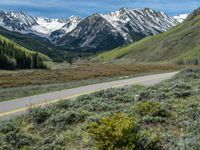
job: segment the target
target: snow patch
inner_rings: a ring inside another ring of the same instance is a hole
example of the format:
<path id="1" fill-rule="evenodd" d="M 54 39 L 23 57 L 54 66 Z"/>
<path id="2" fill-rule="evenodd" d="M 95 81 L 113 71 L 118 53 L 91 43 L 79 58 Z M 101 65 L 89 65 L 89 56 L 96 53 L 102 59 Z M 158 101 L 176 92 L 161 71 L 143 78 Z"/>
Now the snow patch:
<path id="1" fill-rule="evenodd" d="M 188 14 L 182 14 L 172 17 L 175 19 L 180 23 L 182 23 L 188 16 Z"/>
<path id="2" fill-rule="evenodd" d="M 48 29 L 50 33 L 51 32 L 59 29 L 65 25 L 65 21 L 59 21 L 59 19 L 55 19 L 41 18 L 36 18 L 36 22 L 42 27 L 47 29 L 47 31 Z"/>

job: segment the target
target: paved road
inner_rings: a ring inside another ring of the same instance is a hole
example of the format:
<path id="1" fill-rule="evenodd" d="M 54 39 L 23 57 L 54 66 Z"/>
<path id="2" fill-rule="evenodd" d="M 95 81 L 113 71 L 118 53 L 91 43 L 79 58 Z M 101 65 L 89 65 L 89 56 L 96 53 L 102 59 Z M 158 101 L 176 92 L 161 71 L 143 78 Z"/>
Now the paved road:
<path id="1" fill-rule="evenodd" d="M 179 72 L 173 72 L 171 73 L 167 73 L 151 75 L 138 77 L 129 79 L 114 81 L 102 83 L 91 85 L 70 89 L 54 92 L 37 95 L 23 98 L 20 98 L 8 101 L 2 102 L 0 104 L 0 119 L 6 119 L 23 113 L 27 111 L 28 109 L 41 106 L 41 107 L 50 104 L 57 102 L 60 100 L 65 99 L 70 99 L 83 95 L 110 88 L 114 88 L 133 85 L 140 84 L 140 85 L 151 86 L 156 84 L 164 80 L 167 80 Z"/>

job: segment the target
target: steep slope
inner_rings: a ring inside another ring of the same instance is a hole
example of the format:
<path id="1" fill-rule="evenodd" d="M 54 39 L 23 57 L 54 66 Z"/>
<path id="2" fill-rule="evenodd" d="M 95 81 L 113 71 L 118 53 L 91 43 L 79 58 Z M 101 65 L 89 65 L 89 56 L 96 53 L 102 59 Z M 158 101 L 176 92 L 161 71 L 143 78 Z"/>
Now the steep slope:
<path id="1" fill-rule="evenodd" d="M 71 51 L 67 49 L 62 47 L 58 47 L 52 44 L 48 39 L 32 34 L 22 34 L 20 33 L 7 30 L 1 27 L 0 28 L 0 35 L 2 35 L 14 41 L 20 45 L 24 47 L 33 51 L 40 52 L 48 56 L 53 60 L 56 61 L 61 61 L 68 60 L 72 58 L 87 57 L 88 55 L 92 55 L 91 53 L 87 52 L 86 53 L 81 51 Z"/>
<path id="2" fill-rule="evenodd" d="M 200 40 L 199 42 L 200 36 L 200 16 L 197 12 L 199 11 L 195 10 L 184 22 L 176 27 L 175 27 L 169 31 L 155 36 L 146 38 L 138 42 L 125 47 L 118 48 L 113 50 L 112 51 L 101 54 L 94 59 L 96 60 L 109 61 L 119 59 L 122 61 L 139 62 L 156 62 L 160 61 L 175 62 L 181 64 L 185 63 L 188 64 L 199 64 L 200 62 Z"/>
<path id="3" fill-rule="evenodd" d="M 38 25 L 35 19 L 31 16 L 22 12 L 3 11 L 0 11 L 0 25 L 5 28 L 11 31 L 17 31 L 23 33 L 27 33 L 32 32 L 31 29 L 32 26 L 36 26 Z"/>
<path id="4" fill-rule="evenodd" d="M 107 14 L 94 14 L 88 17 L 82 21 L 70 32 L 60 38 L 56 38 L 56 43 L 54 39 L 55 44 L 59 46 L 64 46 L 70 49 L 78 50 L 76 49 L 93 51 L 100 50 L 107 50 L 130 43 L 137 41 L 145 37 L 161 33 L 166 31 L 177 25 L 179 23 L 175 19 L 161 12 L 155 11 L 148 8 L 140 9 L 133 9 L 123 8 L 118 11 Z M 105 40 L 109 40 L 109 42 Z"/>
<path id="5" fill-rule="evenodd" d="M 14 41 L 20 45 L 22 45 L 24 47 L 33 51 L 37 51 L 47 55 L 52 58 L 57 60 L 58 59 L 63 57 L 61 56 L 64 56 L 63 52 L 64 51 L 57 48 L 53 45 L 52 45 L 50 41 L 44 38 L 42 38 L 38 36 L 31 34 L 22 34 L 17 32 L 13 32 L 5 29 L 1 27 L 0 28 L 0 34 Z"/>
<path id="6" fill-rule="evenodd" d="M 77 27 L 77 26 L 83 19 L 79 17 L 75 16 L 71 16 L 62 27 L 58 29 L 51 33 L 49 39 L 50 39 L 52 43 L 57 43 L 57 41 L 65 35 L 70 32 Z"/>
<path id="7" fill-rule="evenodd" d="M 13 31 L 18 32 L 24 34 L 33 33 L 41 36 L 45 36 L 48 35 L 48 28 L 47 30 L 44 26 L 40 26 L 37 22 L 36 18 L 33 17 L 29 15 L 22 12 L 4 11 L 0 11 L 0 26 L 1 26 L 10 31 Z"/>
<path id="8" fill-rule="evenodd" d="M 132 42 L 137 40 L 136 36 L 140 35 L 140 37 L 144 37 L 161 33 L 166 31 L 170 29 L 174 26 L 177 25 L 177 21 L 173 18 L 162 12 L 156 11 L 149 8 L 139 9 L 122 8 L 118 11 L 106 14 L 102 14 L 103 17 L 111 23 L 113 27 L 114 27 L 124 36 L 126 40 Z"/>
<path id="9" fill-rule="evenodd" d="M 63 26 L 65 30 L 71 30 L 74 26 L 73 22 L 77 20 L 74 19 L 81 19 L 77 17 L 71 17 L 67 20 L 61 19 L 45 18 L 39 17 L 34 17 L 27 14 L 23 12 L 5 11 L 0 11 L 0 26 L 10 31 L 13 31 L 18 32 L 24 34 L 30 34 L 30 33 L 44 37 L 49 38 L 50 34 L 55 31 L 63 28 Z"/>
<path id="10" fill-rule="evenodd" d="M 20 46 L 14 42 L 0 35 L 0 69 L 28 69 L 41 68 L 45 68 L 47 67 L 43 64 L 43 60 L 48 60 L 50 59 L 46 56 L 42 54 L 31 51 L 21 46 Z"/>
<path id="11" fill-rule="evenodd" d="M 100 50 L 111 49 L 124 44 L 126 42 L 125 41 L 121 34 L 117 32 L 117 30 L 106 20 L 100 15 L 98 14 L 94 14 L 81 21 L 74 30 L 61 38 L 56 44 L 60 46 L 64 46 L 70 49 L 86 51 L 93 50 Z"/>
<path id="12" fill-rule="evenodd" d="M 147 8 L 141 9 L 136 9 L 122 8 L 115 12 L 110 13 L 106 14 L 94 14 L 84 19 L 79 17 L 73 16 L 66 20 L 60 19 L 43 18 L 39 17 L 33 17 L 27 14 L 22 12 L 4 11 L 0 11 L 0 26 L 10 31 L 15 32 L 21 33 L 25 35 L 35 35 L 35 39 L 36 38 L 41 41 L 41 37 L 46 39 L 41 42 L 46 41 L 51 42 L 50 46 L 51 45 L 60 49 L 85 52 L 85 51 L 94 52 L 101 50 L 109 50 L 117 47 L 135 42 L 145 37 L 161 33 L 166 31 L 177 25 L 178 21 L 164 13 Z M 107 43 L 109 39 L 110 43 Z"/>

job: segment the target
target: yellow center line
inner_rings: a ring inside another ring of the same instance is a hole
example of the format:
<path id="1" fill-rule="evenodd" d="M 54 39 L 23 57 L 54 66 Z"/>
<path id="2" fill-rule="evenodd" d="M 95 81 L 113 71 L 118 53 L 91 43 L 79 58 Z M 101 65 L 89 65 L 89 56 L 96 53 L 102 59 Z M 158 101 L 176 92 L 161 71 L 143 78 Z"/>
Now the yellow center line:
<path id="1" fill-rule="evenodd" d="M 93 93 L 98 91 L 103 90 L 110 88 L 114 88 L 121 87 L 127 85 L 131 85 L 137 83 L 148 81 L 161 78 L 166 77 L 164 76 L 160 76 L 162 77 L 156 77 L 143 80 L 140 80 L 127 83 L 128 84 L 123 83 L 117 84 L 107 88 L 95 90 L 91 90 L 86 92 L 84 92 L 70 96 L 68 96 L 63 98 L 47 101 L 49 102 L 46 102 L 38 104 L 32 105 L 25 107 L 10 111 L 6 112 L 0 114 L 0 117 L 3 117 L 17 113 L 29 110 L 29 109 L 43 106 L 55 103 L 62 100 L 67 99 L 71 99 L 84 95 Z M 167 76 L 169 75 L 165 75 Z"/>

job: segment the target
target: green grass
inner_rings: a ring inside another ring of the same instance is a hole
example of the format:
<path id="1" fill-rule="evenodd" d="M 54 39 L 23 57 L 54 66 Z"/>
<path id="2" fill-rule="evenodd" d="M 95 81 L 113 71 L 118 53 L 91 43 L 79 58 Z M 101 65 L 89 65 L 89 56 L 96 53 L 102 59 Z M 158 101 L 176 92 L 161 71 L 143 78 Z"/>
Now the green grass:
<path id="1" fill-rule="evenodd" d="M 31 109 L 29 113 L 9 121 L 4 121 L 0 122 L 0 149 L 86 149 L 95 149 L 105 147 L 109 148 L 114 147 L 121 149 L 119 142 L 123 143 L 123 147 L 132 147 L 137 144 L 136 149 L 147 149 L 151 150 L 158 149 L 181 149 L 184 147 L 185 149 L 196 150 L 200 145 L 199 132 L 200 116 L 199 118 L 200 108 L 200 69 L 188 69 L 178 74 L 174 78 L 154 86 L 146 88 L 141 86 L 137 86 L 117 89 L 111 89 L 94 93 L 89 95 L 82 96 L 74 100 L 65 100 L 55 104 L 42 108 Z M 114 139 L 109 138 L 111 135 Z"/>
<path id="2" fill-rule="evenodd" d="M 128 46 L 115 49 L 111 51 L 100 54 L 96 57 L 92 59 L 94 60 L 99 61 L 107 61 L 120 60 L 124 62 L 166 62 L 175 63 L 179 61 L 190 60 L 195 60 L 200 58 L 199 51 L 200 25 L 200 16 L 198 16 L 193 19 L 183 23 L 166 32 L 160 34 L 152 37 L 148 37 L 136 43 L 134 43 Z M 178 56 L 181 55 L 180 57 Z"/>

